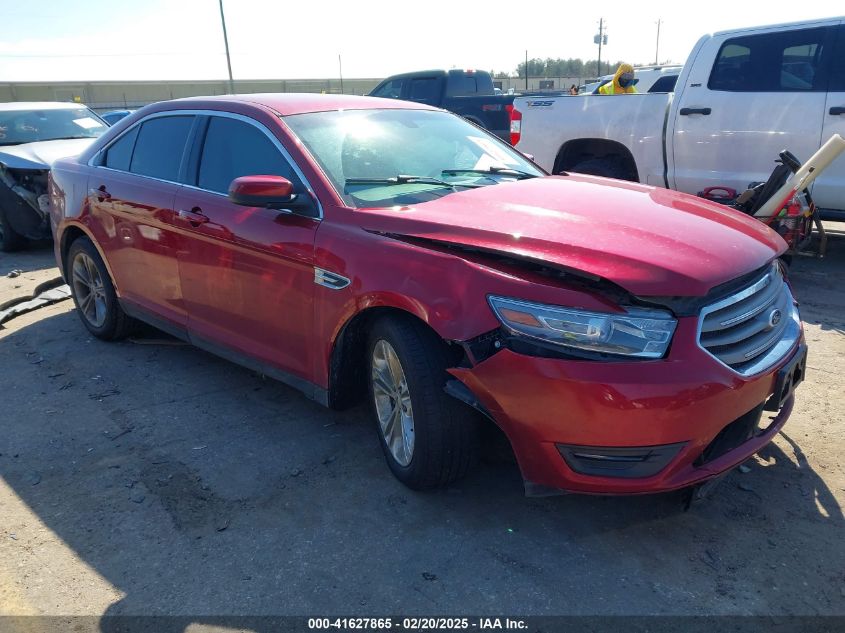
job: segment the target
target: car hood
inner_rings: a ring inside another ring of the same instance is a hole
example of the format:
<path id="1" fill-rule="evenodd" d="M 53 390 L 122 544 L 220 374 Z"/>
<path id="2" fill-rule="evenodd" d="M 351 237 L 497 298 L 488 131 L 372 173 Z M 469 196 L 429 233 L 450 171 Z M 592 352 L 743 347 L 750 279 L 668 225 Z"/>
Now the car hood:
<path id="1" fill-rule="evenodd" d="M 358 210 L 362 228 L 382 233 L 481 249 L 553 264 L 610 280 L 636 296 L 703 296 L 714 287 L 762 267 L 786 249 L 784 241 L 766 225 L 739 212 L 696 197 L 659 188 L 589 176 L 573 175 L 509 182 L 465 191 L 414 206 Z"/>
<path id="2" fill-rule="evenodd" d="M 96 140 L 95 138 L 85 138 L 83 139 L 62 139 L 42 141 L 8 146 L 0 146 L 0 162 L 10 168 L 15 169 L 50 169 L 54 162 L 61 158 L 78 154 L 84 150 Z"/>

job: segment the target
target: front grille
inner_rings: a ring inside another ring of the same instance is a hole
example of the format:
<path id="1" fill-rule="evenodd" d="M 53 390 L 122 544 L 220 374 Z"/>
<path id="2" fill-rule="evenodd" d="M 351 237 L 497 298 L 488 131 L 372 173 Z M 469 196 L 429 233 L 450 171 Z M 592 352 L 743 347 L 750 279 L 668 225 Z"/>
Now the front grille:
<path id="1" fill-rule="evenodd" d="M 779 265 L 775 262 L 765 274 L 744 288 L 702 309 L 700 318 L 699 341 L 700 346 L 725 365 L 742 375 L 747 376 L 766 370 L 782 358 L 800 338 L 800 322 L 797 309 L 788 286 L 785 282 Z"/>

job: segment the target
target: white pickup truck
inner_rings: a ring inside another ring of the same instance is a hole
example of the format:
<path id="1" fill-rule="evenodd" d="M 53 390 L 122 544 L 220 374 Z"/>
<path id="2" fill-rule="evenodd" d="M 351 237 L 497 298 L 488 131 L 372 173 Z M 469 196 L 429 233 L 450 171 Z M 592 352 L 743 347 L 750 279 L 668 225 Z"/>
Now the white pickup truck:
<path id="1" fill-rule="evenodd" d="M 845 17 L 722 32 L 702 37 L 693 49 L 677 81 L 674 93 L 591 96 L 517 97 L 511 115 L 511 142 L 551 173 L 575 171 L 635 181 L 694 194 L 711 186 L 726 186 L 742 192 L 751 182 L 767 180 L 780 150 L 787 149 L 804 161 L 835 133 L 845 136 Z M 839 157 L 815 182 L 812 195 L 826 217 L 845 219 L 845 155 Z"/>

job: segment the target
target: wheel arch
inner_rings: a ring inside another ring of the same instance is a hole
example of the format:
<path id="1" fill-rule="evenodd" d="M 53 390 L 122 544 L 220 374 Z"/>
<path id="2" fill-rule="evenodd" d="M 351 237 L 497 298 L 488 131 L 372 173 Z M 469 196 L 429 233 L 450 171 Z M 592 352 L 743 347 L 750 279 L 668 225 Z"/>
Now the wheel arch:
<path id="1" fill-rule="evenodd" d="M 586 160 L 597 158 L 605 158 L 618 160 L 628 176 L 627 180 L 639 182 L 639 175 L 635 160 L 630 150 L 623 144 L 617 141 L 600 138 L 582 138 L 568 141 L 562 145 L 557 154 L 553 166 L 552 173 L 557 174 L 571 169 L 578 164 Z"/>
<path id="2" fill-rule="evenodd" d="M 366 346 L 371 329 L 377 320 L 391 315 L 401 318 L 409 318 L 431 331 L 445 346 L 449 346 L 449 341 L 430 324 L 423 315 L 408 305 L 401 305 L 397 303 L 382 303 L 369 306 L 350 316 L 338 327 L 332 342 L 328 360 L 328 407 L 335 409 L 345 409 L 359 402 L 367 392 L 366 372 L 360 370 L 366 359 Z M 462 349 L 455 347 L 456 358 L 464 353 Z"/>
<path id="3" fill-rule="evenodd" d="M 68 273 L 66 269 L 67 259 L 71 245 L 80 237 L 87 237 L 94 246 L 103 262 L 108 272 L 117 295 L 120 296 L 119 288 L 112 269 L 101 247 L 88 228 L 79 223 L 71 223 L 64 228 L 59 238 L 59 244 L 60 262 L 59 260 L 60 272 L 65 280 L 69 284 Z"/>

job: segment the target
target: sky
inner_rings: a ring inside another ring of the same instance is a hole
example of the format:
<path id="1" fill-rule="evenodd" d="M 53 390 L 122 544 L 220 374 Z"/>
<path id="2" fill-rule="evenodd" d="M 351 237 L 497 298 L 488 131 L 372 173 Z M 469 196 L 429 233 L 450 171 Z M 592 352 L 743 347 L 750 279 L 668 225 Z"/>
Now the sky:
<path id="1" fill-rule="evenodd" d="M 716 0 L 700 3 L 678 2 L 587 2 L 488 0 L 482 4 L 439 0 L 391 1 L 376 0 L 223 0 L 234 79 L 337 78 L 339 54 L 344 77 L 380 77 L 413 70 L 456 67 L 513 72 L 528 50 L 529 57 L 596 59 L 597 47 L 593 43 L 600 17 L 606 21 L 608 41 L 602 52 L 602 60 L 654 63 L 656 51 L 660 62 L 683 63 L 696 41 L 705 33 L 750 26 L 845 15 L 845 5 L 841 1 L 819 0 L 811 4 Z M 228 77 L 218 0 L 0 0 L 0 81 L 37 81 L 222 79 Z M 658 52 L 657 21 L 661 20 Z"/>

